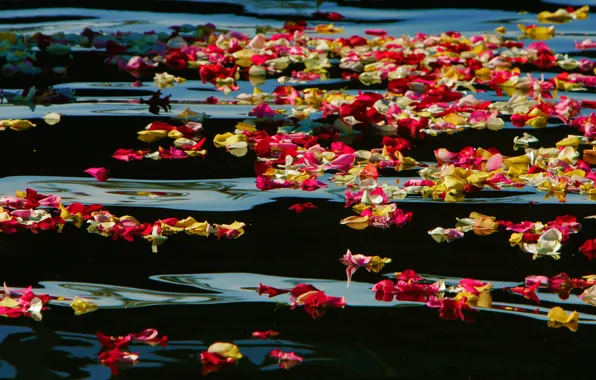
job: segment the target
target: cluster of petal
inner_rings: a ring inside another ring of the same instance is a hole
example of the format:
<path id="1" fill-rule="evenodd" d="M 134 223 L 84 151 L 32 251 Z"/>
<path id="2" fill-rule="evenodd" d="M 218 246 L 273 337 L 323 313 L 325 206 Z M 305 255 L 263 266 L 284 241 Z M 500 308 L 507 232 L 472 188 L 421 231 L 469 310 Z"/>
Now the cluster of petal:
<path id="1" fill-rule="evenodd" d="M 395 280 L 389 279 L 382 280 L 372 287 L 376 300 L 385 302 L 399 301 L 418 304 L 439 309 L 440 318 L 447 320 L 461 320 L 467 322 L 473 322 L 468 312 L 480 309 L 511 309 L 510 306 L 494 304 L 492 296 L 493 284 L 470 278 L 460 280 L 456 285 L 447 287 L 444 280 L 435 281 L 421 277 L 414 271 L 409 269 L 402 272 L 395 272 Z M 538 275 L 528 276 L 522 286 L 505 287 L 501 290 L 520 295 L 537 304 L 541 304 L 537 291 L 548 291 L 558 294 L 562 300 L 566 300 L 573 289 L 584 289 L 580 296 L 587 304 L 596 305 L 596 275 L 589 275 L 582 278 L 571 278 L 565 273 L 561 273 L 555 276 L 549 277 Z M 569 315 L 559 308 L 554 308 L 548 313 L 549 327 L 568 327 L 573 331 L 577 330 L 578 315 L 575 311 Z"/>
<path id="2" fill-rule="evenodd" d="M 186 82 L 186 79 L 169 74 L 166 72 L 161 73 L 155 74 L 154 78 L 154 82 L 159 89 L 162 89 L 170 87 L 174 87 L 174 83 L 181 84 Z"/>
<path id="3" fill-rule="evenodd" d="M 278 360 L 279 367 L 285 369 L 289 369 L 303 362 L 304 358 L 298 355 L 293 352 L 285 352 L 277 349 L 270 351 L 269 356 Z"/>
<path id="4" fill-rule="evenodd" d="M 164 159 L 168 160 L 183 159 L 205 155 L 207 151 L 202 149 L 206 139 L 201 136 L 203 125 L 201 122 L 188 121 L 183 126 L 176 126 L 160 121 L 156 121 L 147 125 L 144 130 L 138 132 L 138 139 L 147 143 L 152 143 L 167 138 L 174 139 L 173 145 L 168 148 L 159 147 L 157 151 L 152 152 L 147 149 L 134 150 L 132 149 L 118 149 L 111 157 L 126 162 L 145 159 L 159 160 Z"/>
<path id="5" fill-rule="evenodd" d="M 200 358 L 203 365 L 202 371 L 202 375 L 205 375 L 211 372 L 217 371 L 223 368 L 235 365 L 237 361 L 243 357 L 237 345 L 231 343 L 217 342 L 209 346 L 207 350 L 200 353 Z"/>
<path id="6" fill-rule="evenodd" d="M 554 12 L 544 11 L 539 13 L 537 17 L 538 21 L 542 22 L 563 23 L 569 22 L 573 20 L 584 20 L 588 18 L 589 6 L 583 6 L 579 8 L 574 10 L 573 8 L 569 9 L 561 8 L 558 9 Z"/>
<path id="7" fill-rule="evenodd" d="M 448 228 L 438 227 L 427 232 L 436 242 L 450 242 L 464 237 L 465 232 L 473 231 L 477 235 L 488 235 L 500 231 L 512 231 L 509 241 L 512 246 L 519 246 L 524 252 L 533 253 L 533 259 L 549 256 L 556 260 L 560 258 L 559 251 L 564 243 L 568 240 L 570 235 L 579 232 L 582 226 L 574 216 L 569 215 L 559 216 L 545 224 L 538 222 L 525 221 L 518 223 L 503 220 L 497 221 L 495 217 L 483 215 L 473 211 L 468 218 L 457 218 L 456 228 Z M 591 240 L 589 240 L 579 249 L 589 257 Z"/>
<path id="8" fill-rule="evenodd" d="M 167 240 L 169 236 L 182 233 L 207 237 L 211 234 L 216 234 L 218 238 L 225 237 L 234 239 L 243 235 L 245 224 L 237 221 L 231 224 L 210 224 L 206 221 L 200 222 L 192 217 L 188 217 L 184 219 L 170 218 L 161 219 L 151 223 L 142 223 L 132 216 L 123 216 L 119 217 L 112 214 L 103 205 L 95 204 L 86 206 L 77 202 L 64 206 L 59 196 L 40 194 L 30 188 L 23 192 L 18 191 L 16 196 L 5 196 L 0 198 L 0 232 L 8 234 L 30 230 L 33 234 L 43 231 L 54 231 L 61 232 L 65 224 L 73 224 L 80 229 L 86 223 L 88 232 L 111 238 L 115 240 L 121 239 L 132 242 L 135 238 L 142 238 L 151 243 L 153 252 L 157 252 L 158 246 Z"/>
<path id="9" fill-rule="evenodd" d="M 595 284 L 596 284 L 596 277 L 592 276 L 586 276 L 583 278 L 570 278 L 564 271 L 554 276 L 549 277 L 541 275 L 530 275 L 525 278 L 525 288 L 530 289 L 541 289 L 550 291 L 558 295 L 559 298 L 563 300 L 567 300 L 570 294 L 573 289 L 585 289 Z"/>
<path id="10" fill-rule="evenodd" d="M 29 317 L 37 321 L 42 321 L 42 311 L 47 309 L 47 304 L 50 300 L 50 296 L 46 295 L 34 294 L 31 286 L 24 289 L 9 289 L 4 283 L 4 289 L 0 293 L 0 315 L 8 318 Z"/>
<path id="11" fill-rule="evenodd" d="M 139 359 L 139 354 L 127 351 L 129 344 L 136 343 L 144 343 L 153 346 L 159 345 L 166 348 L 168 341 L 167 336 L 159 336 L 159 332 L 155 329 L 146 329 L 139 333 L 133 333 L 123 336 L 108 336 L 98 331 L 97 338 L 101 345 L 101 349 L 99 353 L 99 360 L 102 365 L 107 366 L 111 369 L 112 375 L 119 375 L 119 369 L 129 366 L 135 365 Z"/>
<path id="12" fill-rule="evenodd" d="M 328 308 L 344 308 L 346 304 L 344 297 L 327 296 L 324 291 L 319 290 L 311 284 L 300 283 L 291 289 L 280 289 L 260 284 L 257 290 L 259 295 L 268 294 L 269 298 L 279 296 L 277 295 L 288 293 L 291 295 L 290 300 L 291 305 L 290 307 L 291 311 L 297 307 L 303 307 L 305 311 L 315 319 L 320 318 Z"/>

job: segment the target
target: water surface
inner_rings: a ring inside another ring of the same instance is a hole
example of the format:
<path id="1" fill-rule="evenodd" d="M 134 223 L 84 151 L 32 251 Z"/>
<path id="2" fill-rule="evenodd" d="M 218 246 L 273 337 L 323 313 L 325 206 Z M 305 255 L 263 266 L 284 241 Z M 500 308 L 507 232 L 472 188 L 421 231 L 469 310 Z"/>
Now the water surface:
<path id="1" fill-rule="evenodd" d="M 65 202 L 102 203 L 119 215 L 133 215 L 143 221 L 188 216 L 217 223 L 246 222 L 246 235 L 237 240 L 183 236 L 172 236 L 155 255 L 146 242 L 113 241 L 67 225 L 63 234 L 1 235 L 2 277 L 12 288 L 33 285 L 36 292 L 64 298 L 85 297 L 99 304 L 99 311 L 75 317 L 67 301 L 53 300 L 40 323 L 29 319 L 0 319 L 0 377 L 27 379 L 106 379 L 111 371 L 98 362 L 97 330 L 115 336 L 154 327 L 171 338 L 166 348 L 135 345 L 142 359 L 136 366 L 121 371 L 122 379 L 197 378 L 201 376 L 200 352 L 216 341 L 235 342 L 246 357 L 238 366 L 209 377 L 308 378 L 402 378 L 555 377 L 589 373 L 592 345 L 596 336 L 596 312 L 574 292 L 565 301 L 549 291 L 539 291 L 541 305 L 500 289 L 520 285 L 528 274 L 552 276 L 564 271 L 574 278 L 594 273 L 594 266 L 577 251 L 585 239 L 594 236 L 595 221 L 582 218 L 596 213 L 586 196 L 569 195 L 565 204 L 530 187 L 482 192 L 458 205 L 411 196 L 399 201 L 399 207 L 414 212 L 414 222 L 400 229 L 354 231 L 337 222 L 354 213 L 344 206 L 344 187 L 333 186 L 313 192 L 285 189 L 262 192 L 255 188 L 253 152 L 240 159 L 212 146 L 213 135 L 233 130 L 237 122 L 247 118 L 253 105 L 205 104 L 207 97 L 216 96 L 223 101 L 233 101 L 238 93 L 224 95 L 199 80 L 197 73 L 184 84 L 163 91 L 173 99 L 171 112 L 155 115 L 137 101 L 156 90 L 152 80 L 145 79 L 141 87 L 131 87 L 134 77 L 105 66 L 97 51 L 74 51 L 74 62 L 86 62 L 51 83 L 57 89 L 73 89 L 77 99 L 60 105 L 0 104 L 2 118 L 23 118 L 39 124 L 37 128 L 23 133 L 3 132 L 1 196 L 29 188 L 61 196 Z M 99 31 L 168 32 L 171 25 L 213 23 L 218 27 L 253 34 L 257 25 L 281 26 L 287 18 L 312 20 L 315 1 L 252 1 L 239 5 L 234 1 L 220 1 L 214 12 L 175 13 L 170 10 L 90 9 L 73 6 L 0 10 L 0 31 L 80 33 L 85 26 Z M 338 37 L 364 34 L 365 29 L 385 29 L 390 35 L 437 34 L 450 30 L 472 35 L 507 26 L 506 37 L 518 37 L 517 23 L 535 24 L 536 14 L 494 9 L 373 9 L 325 2 L 321 10 L 342 13 L 348 20 L 334 23 L 346 29 Z M 436 244 L 426 233 L 435 226 L 450 226 L 473 211 L 511 220 L 551 220 L 558 215 L 575 214 L 585 226 L 563 249 L 561 260 L 531 260 L 531 255 L 510 247 L 506 235 L 469 236 L 452 244 Z M 389 303 L 376 301 L 371 288 L 377 282 L 409 267 L 431 280 L 444 279 L 449 286 L 470 277 L 493 283 L 493 307 L 474 312 L 474 324 L 439 319 L 439 312 L 415 302 L 397 301 Z M 208 154 L 204 159 L 124 163 L 110 158 L 115 149 L 140 147 L 135 133 L 154 120 L 168 121 L 187 107 L 210 116 L 205 122 Z M 433 150 L 444 146 L 454 151 L 470 145 L 496 148 L 505 154 L 514 155 L 513 138 L 528 130 L 515 128 L 508 122 L 503 131 L 471 131 L 414 142 L 412 156 L 425 163 L 434 160 Z M 308 282 L 334 296 L 346 296 L 347 308 L 330 311 L 316 321 L 302 310 L 290 310 L 288 297 L 269 298 L 256 292 L 259 283 L 282 288 Z M 594 35 L 596 16 L 584 21 L 557 25 L 557 37 L 547 42 L 557 53 L 574 53 L 576 58 L 593 54 L 574 50 L 573 42 Z M 344 266 L 337 261 L 348 248 L 354 252 L 393 258 L 382 275 L 359 270 L 347 289 Z M 548 328 L 546 313 L 555 305 L 581 312 L 579 332 Z M 306 358 L 303 364 L 285 372 L 266 354 L 273 349 L 291 350 Z M 577 130 L 559 124 L 533 133 L 546 147 Z M 1 88 L 10 94 L 36 83 L 36 78 L 2 78 Z M 331 89 L 349 86 L 350 95 L 370 88 L 336 79 L 311 84 Z M 109 166 L 112 179 L 101 184 L 83 173 L 84 168 Z M 382 173 L 381 182 L 392 184 L 415 177 L 415 171 Z M 279 330 L 279 339 L 264 341 L 250 339 L 253 330 Z M 292 203 L 312 201 L 319 208 L 301 215 L 288 210 Z M 49 111 L 64 114 L 61 123 L 47 127 L 41 118 Z M 344 141 L 364 149 L 380 139 L 375 136 Z M 280 83 L 269 78 L 259 89 L 271 92 Z M 239 93 L 251 93 L 254 85 L 241 80 Z M 579 99 L 595 100 L 593 91 L 572 94 Z M 505 99 L 488 92 L 477 97 L 492 101 Z M 561 70 L 531 73 L 551 78 Z"/>

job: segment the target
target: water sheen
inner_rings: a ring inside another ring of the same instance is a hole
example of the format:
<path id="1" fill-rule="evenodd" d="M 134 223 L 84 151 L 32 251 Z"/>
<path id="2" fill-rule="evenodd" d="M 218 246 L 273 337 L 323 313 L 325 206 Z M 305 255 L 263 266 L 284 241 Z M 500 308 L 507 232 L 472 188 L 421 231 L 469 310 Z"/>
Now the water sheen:
<path id="1" fill-rule="evenodd" d="M 135 88 L 130 86 L 134 78 L 91 72 L 60 79 L 53 88 L 74 90 L 76 101 L 50 106 L 0 103 L 2 119 L 29 119 L 39 127 L 21 134 L 6 130 L 0 196 L 28 188 L 61 196 L 65 202 L 100 203 L 119 215 L 129 214 L 145 221 L 188 215 L 215 223 L 247 222 L 246 236 L 233 241 L 174 235 L 154 255 L 146 242 L 114 242 L 73 228 L 59 234 L 0 236 L 3 278 L 12 288 L 33 285 L 35 292 L 63 298 L 83 297 L 98 303 L 99 311 L 75 317 L 68 300 L 53 300 L 40 323 L 29 319 L 0 319 L 0 378 L 39 379 L 107 379 L 111 372 L 96 359 L 100 346 L 94 334 L 122 335 L 153 327 L 171 338 L 166 348 L 136 345 L 131 350 L 141 355 L 139 364 L 121 371 L 120 379 L 200 378 L 200 352 L 216 341 L 236 343 L 245 357 L 237 366 L 211 377 L 372 378 L 441 378 L 452 373 L 471 378 L 483 377 L 574 376 L 591 360 L 589 348 L 596 338 L 596 312 L 574 292 L 564 301 L 551 292 L 539 290 L 540 305 L 500 289 L 524 284 L 524 277 L 532 274 L 555 275 L 564 271 L 574 278 L 593 273 L 594 266 L 576 251 L 584 240 L 593 237 L 595 221 L 583 218 L 596 213 L 586 196 L 569 194 L 565 203 L 528 187 L 481 192 L 460 205 L 413 196 L 397 201 L 402 209 L 414 212 L 414 223 L 401 229 L 353 231 L 337 222 L 353 213 L 343 207 L 345 188 L 332 185 L 314 192 L 286 189 L 259 191 L 255 186 L 252 152 L 240 159 L 216 150 L 211 143 L 215 134 L 234 130 L 235 123 L 247 117 L 253 105 L 205 104 L 207 97 L 216 96 L 222 101 L 234 101 L 237 94 L 254 91 L 249 81 L 239 81 L 240 91 L 225 95 L 194 78 L 163 93 L 172 96 L 172 112 L 155 115 L 138 102 L 157 89 L 150 80 Z M 97 9 L 51 6 L 44 8 L 0 10 L 0 31 L 80 33 L 85 26 L 100 31 L 169 32 L 170 25 L 214 23 L 217 27 L 253 34 L 257 25 L 281 26 L 286 18 L 308 18 L 317 9 L 314 1 L 246 1 L 242 13 L 235 12 L 238 1 L 221 0 L 216 13 L 173 13 L 166 10 Z M 366 29 L 385 29 L 389 35 L 459 31 L 469 36 L 506 26 L 508 38 L 519 34 L 515 24 L 536 24 L 536 14 L 505 10 L 476 9 L 481 3 L 459 9 L 373 9 L 324 2 L 323 12 L 339 12 L 349 20 L 334 23 L 346 29 L 339 37 L 362 35 Z M 469 236 L 451 245 L 435 243 L 425 232 L 437 226 L 450 226 L 473 211 L 511 220 L 550 220 L 565 214 L 577 215 L 585 229 L 562 248 L 562 260 L 531 260 L 530 255 L 510 246 L 505 235 Z M 429 280 L 444 280 L 449 287 L 470 276 L 494 284 L 492 308 L 477 308 L 474 324 L 439 319 L 439 310 L 409 301 L 377 302 L 371 289 L 376 282 L 410 267 Z M 154 120 L 168 120 L 187 108 L 210 115 L 205 125 L 209 153 L 204 161 L 121 163 L 109 158 L 115 149 L 139 146 L 135 132 Z M 415 144 L 412 156 L 426 162 L 433 159 L 432 150 L 443 146 L 455 151 L 467 145 L 498 148 L 504 154 L 515 155 L 512 140 L 530 127 L 518 129 L 508 121 L 503 131 L 466 131 L 458 135 L 432 138 Z M 330 295 L 346 297 L 347 308 L 330 311 L 316 321 L 301 309 L 291 310 L 289 296 L 270 298 L 255 291 L 260 283 L 284 289 L 308 282 Z M 558 53 L 573 53 L 574 58 L 591 57 L 590 52 L 574 50 L 573 42 L 594 36 L 596 16 L 587 20 L 557 26 L 557 37 L 546 42 Z M 344 268 L 338 260 L 349 247 L 355 253 L 392 257 L 384 276 L 360 269 L 347 289 Z M 555 305 L 581 312 L 579 332 L 547 328 L 547 311 Z M 306 359 L 303 364 L 285 372 L 267 355 L 272 349 L 292 350 Z M 546 147 L 576 130 L 560 125 L 532 132 Z M 371 88 L 333 79 L 308 83 L 306 87 L 347 88 L 351 95 Z M 109 181 L 100 183 L 81 172 L 92 166 L 108 166 L 113 173 Z M 383 173 L 379 183 L 404 183 L 416 173 Z M 291 204 L 310 201 L 320 209 L 298 215 L 287 210 Z M 11 94 L 30 85 L 1 78 L 0 89 Z M 266 341 L 251 339 L 252 331 L 279 330 L 280 336 Z M 41 118 L 49 111 L 63 114 L 63 122 L 47 127 Z M 280 83 L 270 78 L 259 89 L 269 93 Z M 480 100 L 505 100 L 488 92 L 475 94 Z M 569 95 L 596 101 L 593 90 Z M 550 78 L 559 71 L 532 72 L 532 76 Z M 548 3 L 579 5 L 594 3 L 557 0 Z M 90 51 L 74 51 L 76 58 Z"/>

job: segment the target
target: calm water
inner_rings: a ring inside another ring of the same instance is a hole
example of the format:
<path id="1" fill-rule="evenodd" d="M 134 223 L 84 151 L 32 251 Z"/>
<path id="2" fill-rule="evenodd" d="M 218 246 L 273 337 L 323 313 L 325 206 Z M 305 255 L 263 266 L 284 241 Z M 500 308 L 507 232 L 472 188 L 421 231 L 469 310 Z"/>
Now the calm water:
<path id="1" fill-rule="evenodd" d="M 112 241 L 71 228 L 60 234 L 0 235 L 1 279 L 13 288 L 33 285 L 35 292 L 63 298 L 86 297 L 100 305 L 96 312 L 75 317 L 68 301 L 52 301 L 41 323 L 28 318 L 0 320 L 0 378 L 41 379 L 109 379 L 110 369 L 99 364 L 96 331 L 118 336 L 152 327 L 171 338 L 167 348 L 134 345 L 141 358 L 136 366 L 121 371 L 121 379 L 197 378 L 201 376 L 200 352 L 216 341 L 236 343 L 246 357 L 235 367 L 208 377 L 311 378 L 407 378 L 552 377 L 592 374 L 591 353 L 596 335 L 596 312 L 573 293 L 566 301 L 548 292 L 540 292 L 541 305 L 500 289 L 520 285 L 528 274 L 554 275 L 564 271 L 574 278 L 594 273 L 596 268 L 576 250 L 593 232 L 596 221 L 582 218 L 596 213 L 596 208 L 585 196 L 569 195 L 565 204 L 529 188 L 482 192 L 460 204 L 447 204 L 413 196 L 400 201 L 402 209 L 414 212 L 414 222 L 400 229 L 354 231 L 337 222 L 352 213 L 344 207 L 344 188 L 333 186 L 310 193 L 285 189 L 262 192 L 255 188 L 252 152 L 240 159 L 212 146 L 213 135 L 231 130 L 254 106 L 203 104 L 207 96 L 233 101 L 236 91 L 226 96 L 196 78 L 163 92 L 172 95 L 172 111 L 155 116 L 136 102 L 156 89 L 149 77 L 140 88 L 130 87 L 133 78 L 114 70 L 75 69 L 54 82 L 54 87 L 75 90 L 76 102 L 47 106 L 0 104 L 0 119 L 27 119 L 39 125 L 34 131 L 2 134 L 0 195 L 10 195 L 27 187 L 61 196 L 65 202 L 102 203 L 117 215 L 133 215 L 141 220 L 189 216 L 218 223 L 245 221 L 246 235 L 237 240 L 180 236 L 171 237 L 154 255 L 146 242 Z M 85 27 L 103 31 L 169 32 L 169 25 L 214 23 L 217 27 L 253 34 L 258 25 L 282 26 L 286 18 L 313 14 L 315 1 L 249 1 L 242 15 L 225 13 L 236 1 L 221 1 L 215 14 L 64 8 L 0 10 L 0 31 L 80 33 Z M 410 268 L 430 279 L 444 279 L 448 286 L 470 277 L 493 283 L 493 308 L 474 313 L 475 324 L 440 320 L 438 311 L 408 301 L 378 302 L 369 288 L 384 276 L 360 270 L 347 290 L 344 266 L 337 261 L 349 247 L 353 252 L 391 257 L 385 276 Z M 334 22 L 346 30 L 332 37 L 362 35 L 367 28 L 384 29 L 391 35 L 438 34 L 451 29 L 472 36 L 505 25 L 509 36 L 518 36 L 517 23 L 535 24 L 536 13 L 475 9 L 417 9 L 413 10 L 358 8 L 325 3 L 320 10 L 340 13 L 352 21 Z M 426 232 L 437 226 L 450 226 L 473 211 L 510 220 L 550 220 L 567 213 L 581 218 L 585 228 L 565 245 L 561 260 L 531 260 L 529 255 L 511 247 L 503 235 L 471 236 L 449 245 L 435 243 Z M 205 123 L 208 154 L 204 160 L 121 162 L 109 157 L 116 149 L 139 146 L 135 133 L 154 120 L 166 121 L 186 108 L 211 115 Z M 301 310 L 293 310 L 255 292 L 259 283 L 286 289 L 306 281 L 334 296 L 346 296 L 347 308 L 330 311 L 317 321 Z M 522 132 L 509 124 L 500 132 L 472 131 L 415 142 L 411 157 L 432 162 L 433 150 L 444 146 L 455 152 L 467 145 L 492 147 L 513 156 L 512 140 Z M 558 53 L 573 53 L 574 58 L 592 57 L 589 51 L 576 51 L 572 42 L 591 37 L 596 29 L 596 16 L 587 20 L 557 26 L 557 37 L 546 42 Z M 579 332 L 548 328 L 546 313 L 555 305 L 581 313 Z M 287 372 L 266 355 L 277 348 L 303 355 L 305 362 Z M 576 131 L 563 125 L 530 132 L 546 147 Z M 110 167 L 111 180 L 101 183 L 82 173 L 87 167 Z M 10 94 L 36 83 L 0 77 L 1 88 Z M 298 215 L 287 210 L 291 204 L 308 201 L 315 203 L 319 209 Z M 253 330 L 279 330 L 277 339 L 262 341 L 250 338 Z M 64 114 L 61 123 L 47 127 L 41 118 L 49 111 Z M 380 179 L 390 185 L 416 176 L 407 171 Z M 339 78 L 316 85 L 340 87 L 347 85 Z M 270 93 L 279 83 L 269 79 L 260 89 Z M 241 80 L 239 93 L 252 93 L 253 85 Z M 576 98 L 596 100 L 591 91 L 571 95 Z M 496 101 L 492 92 L 477 97 Z M 367 140 L 345 142 L 367 146 Z M 75 60 L 86 52 L 74 52 Z M 546 79 L 557 74 L 545 71 Z M 357 95 L 357 85 L 348 91 Z"/>

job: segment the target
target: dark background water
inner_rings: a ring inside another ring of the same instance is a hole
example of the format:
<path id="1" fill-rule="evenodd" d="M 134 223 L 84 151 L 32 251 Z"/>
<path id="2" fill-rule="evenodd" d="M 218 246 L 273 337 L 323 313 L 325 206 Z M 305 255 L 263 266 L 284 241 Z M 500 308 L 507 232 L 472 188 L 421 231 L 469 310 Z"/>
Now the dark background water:
<path id="1" fill-rule="evenodd" d="M 532 260 L 530 255 L 510 246 L 504 233 L 484 237 L 470 235 L 452 244 L 436 244 L 425 232 L 437 226 L 450 226 L 473 211 L 511 220 L 551 220 L 558 215 L 572 214 L 580 218 L 596 213 L 590 200 L 571 195 L 565 205 L 529 190 L 484 193 L 458 205 L 411 197 L 399 206 L 414 213 L 413 222 L 400 229 L 354 231 L 337 222 L 353 213 L 343 207 L 343 189 L 332 187 L 312 193 L 288 190 L 261 192 L 254 188 L 253 152 L 240 159 L 212 146 L 213 135 L 229 131 L 250 112 L 251 106 L 199 105 L 208 96 L 230 99 L 200 83 L 196 71 L 181 74 L 190 81 L 166 92 L 176 101 L 171 112 L 155 117 L 145 106 L 128 102 L 155 91 L 151 78 L 144 78 L 143 88 L 131 88 L 132 76 L 105 66 L 97 53 L 75 52 L 74 63 L 65 77 L 1 77 L 1 88 L 9 92 L 44 83 L 76 90 L 77 103 L 30 107 L 0 104 L 0 118 L 27 118 L 39 126 L 24 133 L 2 133 L 0 193 L 5 196 L 28 187 L 63 196 L 66 202 L 103 203 L 116 215 L 133 215 L 142 221 L 189 216 L 217 223 L 246 222 L 246 234 L 236 241 L 174 235 L 154 255 L 146 242 L 113 241 L 67 226 L 63 234 L 0 235 L 1 279 L 14 287 L 34 286 L 38 292 L 67 297 L 77 295 L 92 298 L 101 306 L 97 312 L 75 317 L 67 302 L 53 302 L 41 323 L 28 319 L 0 319 L 0 377 L 27 379 L 109 379 L 109 369 L 98 364 L 96 330 L 115 336 L 154 327 L 171 339 L 167 348 L 134 345 L 142 357 L 137 365 L 121 372 L 121 379 L 197 378 L 201 372 L 199 353 L 215 341 L 235 342 L 246 357 L 235 367 L 208 377 L 281 378 L 515 378 L 591 376 L 592 347 L 596 337 L 592 308 L 573 295 L 566 301 L 541 292 L 540 314 L 534 314 L 535 304 L 499 289 L 521 283 L 528 274 L 554 275 L 564 271 L 575 277 L 594 273 L 594 265 L 576 251 L 586 238 L 594 236 L 595 220 L 581 220 L 585 228 L 564 247 L 561 260 Z M 40 3 L 12 1 L 0 3 L 0 31 L 80 32 L 85 26 L 104 31 L 166 31 L 171 24 L 212 24 L 253 34 L 257 25 L 281 26 L 287 18 L 311 19 L 314 1 L 254 1 L 240 5 L 236 2 L 88 2 L 62 2 Z M 361 2 L 324 2 L 321 11 L 338 11 L 349 19 L 334 24 L 345 27 L 344 35 L 362 34 L 366 28 L 384 28 L 392 35 L 460 31 L 469 36 L 504 24 L 513 36 L 516 22 L 532 23 L 536 13 L 520 14 L 516 11 L 555 10 L 557 5 L 526 2 L 518 6 L 496 3 L 471 4 L 443 4 L 446 9 L 416 9 L 431 5 L 396 2 Z M 392 257 L 385 273 L 409 269 L 454 283 L 466 276 L 495 283 L 495 306 L 518 306 L 524 311 L 484 310 L 474 313 L 475 324 L 441 320 L 437 310 L 402 302 L 378 303 L 369 288 L 383 276 L 359 270 L 350 289 L 346 289 L 344 267 L 337 261 L 349 247 L 353 252 Z M 141 148 L 135 133 L 153 120 L 167 120 L 187 107 L 212 115 L 205 123 L 208 154 L 204 160 L 120 162 L 109 157 L 117 148 Z M 345 296 L 349 306 L 342 310 L 331 310 L 315 321 L 302 310 L 291 311 L 254 291 L 260 282 L 282 288 L 309 281 L 332 296 Z M 513 155 L 512 139 L 522 133 L 509 125 L 499 132 L 476 131 L 415 141 L 411 156 L 423 161 L 433 159 L 432 151 L 442 146 L 455 151 L 467 145 L 498 148 L 504 154 Z M 573 52 L 573 41 L 594 31 L 594 17 L 585 21 L 558 26 L 559 35 L 547 43 L 558 52 Z M 556 304 L 582 315 L 578 332 L 547 328 L 545 312 Z M 305 356 L 305 363 L 285 372 L 265 355 L 275 347 Z M 575 130 L 560 126 L 532 132 L 547 147 Z M 101 185 L 82 173 L 85 168 L 107 166 L 113 179 Z M 279 339 L 260 341 L 250 339 L 253 330 L 279 330 Z M 319 208 L 299 215 L 287 210 L 290 205 L 311 200 Z M 65 115 L 59 124 L 49 127 L 40 118 L 51 110 Z M 357 148 L 379 146 L 380 136 L 369 136 L 362 141 L 347 141 Z M 137 191 L 168 192 L 155 200 L 138 195 Z M 262 89 L 269 92 L 278 83 L 269 79 Z M 241 92 L 252 92 L 251 84 L 241 81 Z M 392 182 L 397 172 L 382 172 Z M 402 181 L 415 174 L 403 171 Z M 590 92 L 576 95 L 591 100 Z"/>

